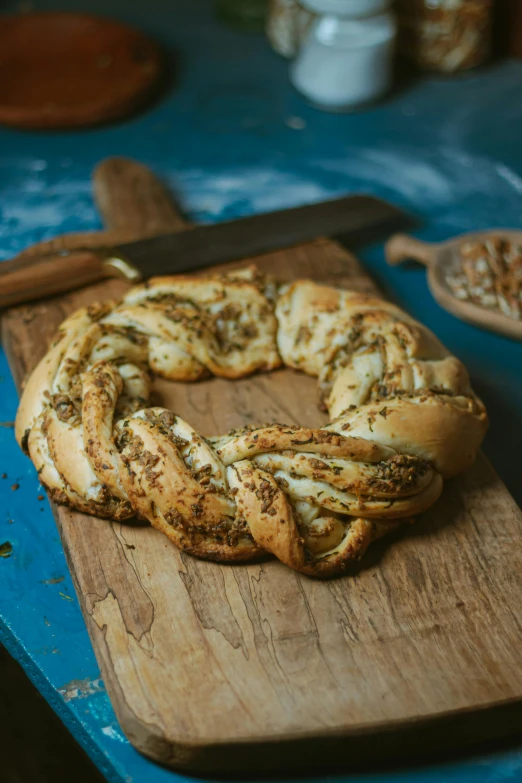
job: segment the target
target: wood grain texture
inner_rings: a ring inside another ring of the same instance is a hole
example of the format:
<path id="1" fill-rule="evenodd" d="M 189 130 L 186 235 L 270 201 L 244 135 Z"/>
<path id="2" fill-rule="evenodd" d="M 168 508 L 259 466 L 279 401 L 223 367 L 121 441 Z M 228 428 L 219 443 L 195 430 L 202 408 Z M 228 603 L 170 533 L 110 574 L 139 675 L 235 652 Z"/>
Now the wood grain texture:
<path id="1" fill-rule="evenodd" d="M 325 583 L 314 581 L 272 560 L 253 565 L 224 566 L 191 558 L 147 525 L 111 523 L 62 508 L 54 509 L 75 584 L 104 679 L 124 732 L 139 750 L 162 762 L 192 771 L 232 772 L 236 770 L 309 769 L 413 752 L 511 733 L 522 720 L 522 668 L 520 664 L 522 578 L 522 515 L 487 460 L 482 455 L 468 474 L 447 483 L 442 499 L 415 526 L 398 532 L 373 548 L 349 576 Z M 155 397 L 207 435 L 244 424 L 276 420 L 318 426 L 326 420 L 317 407 L 316 381 L 288 369 L 231 383 L 218 378 L 194 384 L 155 383 Z M 112 280 L 51 300 L 11 310 L 3 318 L 4 340 L 17 382 L 35 365 L 65 314 L 86 302 L 121 294 L 126 284 Z M 363 290 L 375 290 L 357 261 L 334 242 L 322 240 L 255 259 L 259 267 L 286 279 L 301 275 Z M 110 218 L 112 203 L 146 234 L 146 212 L 132 208 L 146 196 L 137 184 L 135 200 L 109 196 L 104 203 L 104 219 L 123 230 L 125 221 Z"/>

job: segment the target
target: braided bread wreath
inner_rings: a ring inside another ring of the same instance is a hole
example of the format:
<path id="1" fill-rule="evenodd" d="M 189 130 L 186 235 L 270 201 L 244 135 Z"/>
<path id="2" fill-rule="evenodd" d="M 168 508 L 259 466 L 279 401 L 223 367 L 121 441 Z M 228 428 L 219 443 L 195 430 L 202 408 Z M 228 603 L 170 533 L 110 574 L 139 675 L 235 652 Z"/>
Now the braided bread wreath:
<path id="1" fill-rule="evenodd" d="M 441 494 L 442 479 L 459 473 L 472 463 L 488 424 L 484 406 L 470 388 L 467 371 L 430 332 L 393 305 L 374 297 L 301 280 L 279 286 L 252 267 L 224 275 L 156 278 L 131 289 L 120 303 L 95 304 L 77 311 L 61 325 L 57 338 L 25 386 L 16 422 L 17 439 L 33 460 L 41 481 L 55 501 L 98 516 L 120 520 L 139 514 L 183 550 L 202 558 L 221 561 L 250 561 L 270 552 L 291 568 L 322 578 L 342 573 L 349 562 L 361 557 L 371 542 L 430 507 Z M 161 407 L 147 407 L 151 373 L 176 381 L 195 381 L 211 374 L 232 379 L 283 364 L 318 377 L 322 400 L 331 418 L 329 425 L 316 429 L 278 424 L 240 429 L 219 437 L 203 437 L 177 415 Z"/>

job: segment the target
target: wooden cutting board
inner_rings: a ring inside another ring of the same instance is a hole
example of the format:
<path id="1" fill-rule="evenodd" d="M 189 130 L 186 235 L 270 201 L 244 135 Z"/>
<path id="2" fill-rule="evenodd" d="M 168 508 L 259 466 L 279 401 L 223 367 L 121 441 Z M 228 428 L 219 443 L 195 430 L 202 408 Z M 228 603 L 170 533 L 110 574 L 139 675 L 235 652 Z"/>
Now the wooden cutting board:
<path id="1" fill-rule="evenodd" d="M 522 715 L 521 621 L 522 589 L 522 514 L 483 455 L 465 476 L 447 483 L 441 501 L 415 524 L 375 545 L 349 576 L 329 582 L 313 581 L 272 560 L 256 565 L 220 565 L 195 559 L 177 550 L 164 536 L 148 527 L 100 520 L 62 508 L 53 508 L 75 584 L 104 680 L 124 732 L 138 749 L 158 761 L 191 771 L 229 772 L 235 770 L 308 769 L 371 763 L 389 756 L 407 757 L 520 730 Z M 194 384 L 155 383 L 156 397 L 206 435 L 242 425 L 273 420 L 319 426 L 326 420 L 317 407 L 316 381 L 288 369 L 232 382 L 216 379 Z M 168 198 L 143 168 L 121 160 L 107 162 L 96 174 L 96 195 L 108 229 L 131 236 L 180 227 L 180 220 Z M 4 313 L 3 339 L 17 384 L 34 367 L 64 316 L 86 302 L 121 294 L 126 285 L 113 281 Z M 255 259 L 259 267 L 284 279 L 301 275 L 360 290 L 376 290 L 357 261 L 333 241 L 322 240 Z"/>

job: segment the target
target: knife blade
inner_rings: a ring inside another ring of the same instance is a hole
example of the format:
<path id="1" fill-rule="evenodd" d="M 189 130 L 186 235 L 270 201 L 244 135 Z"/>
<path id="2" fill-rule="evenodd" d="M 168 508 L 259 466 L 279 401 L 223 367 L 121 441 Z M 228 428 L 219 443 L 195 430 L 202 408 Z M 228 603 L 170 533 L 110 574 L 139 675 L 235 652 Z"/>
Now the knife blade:
<path id="1" fill-rule="evenodd" d="M 197 227 L 181 232 L 138 241 L 118 246 L 111 255 L 129 264 L 136 269 L 142 278 L 181 271 L 192 271 L 216 264 L 261 254 L 311 240 L 319 236 L 331 236 L 345 235 L 390 221 L 403 213 L 388 203 L 370 196 L 349 196 L 338 199 Z"/>
<path id="2" fill-rule="evenodd" d="M 371 233 L 393 231 L 404 225 L 406 214 L 393 205 L 369 195 L 357 195 L 213 224 L 194 227 L 181 232 L 168 234 L 107 248 L 79 248 L 66 253 L 40 256 L 37 264 L 13 261 L 7 263 L 8 268 L 4 273 L 0 263 L 0 307 L 10 306 L 51 294 L 59 293 L 112 276 L 123 276 L 133 282 L 153 276 L 192 271 L 225 262 L 249 257 L 290 246 L 322 236 L 336 237 L 342 235 L 344 239 L 354 241 Z"/>

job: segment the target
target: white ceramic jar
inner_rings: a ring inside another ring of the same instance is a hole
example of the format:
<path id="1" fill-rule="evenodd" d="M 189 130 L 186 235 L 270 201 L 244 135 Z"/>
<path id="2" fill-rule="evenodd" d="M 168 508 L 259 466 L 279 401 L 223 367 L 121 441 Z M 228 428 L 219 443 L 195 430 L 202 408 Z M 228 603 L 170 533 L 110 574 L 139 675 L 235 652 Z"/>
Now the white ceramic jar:
<path id="1" fill-rule="evenodd" d="M 390 8 L 390 0 L 302 0 L 303 6 L 319 15 L 312 24 L 307 36 L 290 68 L 291 80 L 296 89 L 317 106 L 326 110 L 343 111 L 375 100 L 390 88 L 393 74 L 393 59 L 397 29 L 395 17 Z"/>

